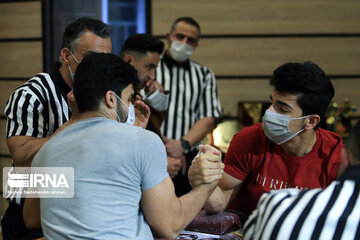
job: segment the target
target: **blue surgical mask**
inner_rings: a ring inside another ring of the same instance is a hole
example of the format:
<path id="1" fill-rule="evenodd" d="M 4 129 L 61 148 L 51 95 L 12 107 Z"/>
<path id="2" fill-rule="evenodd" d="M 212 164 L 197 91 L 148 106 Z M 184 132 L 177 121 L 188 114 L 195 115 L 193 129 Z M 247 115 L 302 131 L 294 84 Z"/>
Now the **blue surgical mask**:
<path id="1" fill-rule="evenodd" d="M 68 66 L 70 72 L 70 76 L 72 80 L 73 82 L 74 80 L 75 73 L 73 73 L 69 65 Z M 70 53 L 71 55 L 78 64 L 80 63 L 76 58 L 70 50 Z"/>
<path id="2" fill-rule="evenodd" d="M 118 122 L 125 122 L 125 118 L 126 120 L 126 124 L 133 125 L 134 125 L 135 121 L 135 114 L 134 105 L 130 103 L 128 106 L 125 102 L 124 104 L 123 100 L 115 93 L 114 93 L 117 99 L 128 108 L 128 110 L 127 114 L 124 114 L 120 105 L 121 104 L 117 104 L 117 106 L 118 106 L 116 111 L 114 110 L 113 110 L 115 113 L 117 117 Z"/>
<path id="3" fill-rule="evenodd" d="M 303 128 L 297 132 L 295 133 L 291 132 L 289 128 L 289 124 L 291 120 L 295 120 L 304 119 L 312 115 L 309 115 L 297 118 L 292 118 L 289 116 L 281 114 L 268 110 L 267 109 L 263 118 L 263 124 L 262 124 L 265 135 L 272 141 L 277 144 L 280 145 L 290 140 L 296 136 L 304 130 Z"/>

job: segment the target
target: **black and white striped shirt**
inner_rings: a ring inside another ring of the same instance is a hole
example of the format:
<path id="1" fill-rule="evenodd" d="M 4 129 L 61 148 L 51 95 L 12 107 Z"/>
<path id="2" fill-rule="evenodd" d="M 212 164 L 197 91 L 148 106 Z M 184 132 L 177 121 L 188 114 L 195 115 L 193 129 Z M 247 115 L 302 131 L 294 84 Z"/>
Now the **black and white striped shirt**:
<path id="1" fill-rule="evenodd" d="M 169 138 L 177 140 L 184 136 L 197 121 L 205 117 L 209 117 L 220 118 L 222 115 L 219 97 L 218 96 L 216 82 L 214 74 L 211 70 L 193 61 L 189 60 L 180 65 L 172 59 L 165 53 L 161 58 L 156 73 L 156 80 L 161 83 L 165 91 L 169 91 L 169 104 L 168 113 L 161 127 L 161 131 L 163 135 Z"/>
<path id="2" fill-rule="evenodd" d="M 339 180 L 332 183 L 325 189 L 310 189 L 302 191 L 295 189 L 286 189 L 263 194 L 256 209 L 249 218 L 244 227 L 244 239 L 280 239 L 278 240 L 295 239 L 303 240 L 310 239 L 342 239 L 346 240 L 355 239 L 360 239 L 360 165 L 349 168 Z"/>
<path id="3" fill-rule="evenodd" d="M 40 73 L 33 77 L 15 90 L 10 97 L 5 107 L 4 112 L 6 119 L 7 119 L 6 130 L 7 137 L 18 136 L 29 136 L 39 138 L 47 137 L 54 133 L 56 129 L 66 122 L 71 117 L 71 111 L 67 103 L 67 93 L 71 90 L 64 81 L 58 69 L 56 69 L 50 74 L 44 73 Z M 12 199 L 16 198 L 16 202 L 20 205 L 20 196 L 11 195 L 6 197 Z"/>

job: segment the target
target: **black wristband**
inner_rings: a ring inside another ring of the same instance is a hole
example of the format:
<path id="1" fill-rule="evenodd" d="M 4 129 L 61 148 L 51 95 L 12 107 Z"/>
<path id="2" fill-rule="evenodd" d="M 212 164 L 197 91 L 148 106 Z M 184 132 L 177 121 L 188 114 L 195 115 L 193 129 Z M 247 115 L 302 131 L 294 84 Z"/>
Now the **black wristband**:
<path id="1" fill-rule="evenodd" d="M 186 154 L 190 152 L 190 145 L 189 141 L 188 141 L 183 138 L 179 139 L 181 140 L 181 144 L 184 149 L 184 154 Z"/>

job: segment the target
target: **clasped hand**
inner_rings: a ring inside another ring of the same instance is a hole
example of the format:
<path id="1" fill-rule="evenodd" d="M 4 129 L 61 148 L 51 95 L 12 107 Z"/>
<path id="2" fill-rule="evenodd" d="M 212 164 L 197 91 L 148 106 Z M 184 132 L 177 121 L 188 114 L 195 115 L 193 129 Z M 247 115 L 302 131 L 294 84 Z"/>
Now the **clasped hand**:
<path id="1" fill-rule="evenodd" d="M 199 152 L 192 162 L 192 164 L 189 169 L 188 175 L 190 184 L 193 188 L 202 184 L 210 183 L 214 181 L 219 181 L 221 178 L 224 170 L 224 165 L 221 160 L 221 152 L 215 148 L 208 145 L 200 145 Z"/>

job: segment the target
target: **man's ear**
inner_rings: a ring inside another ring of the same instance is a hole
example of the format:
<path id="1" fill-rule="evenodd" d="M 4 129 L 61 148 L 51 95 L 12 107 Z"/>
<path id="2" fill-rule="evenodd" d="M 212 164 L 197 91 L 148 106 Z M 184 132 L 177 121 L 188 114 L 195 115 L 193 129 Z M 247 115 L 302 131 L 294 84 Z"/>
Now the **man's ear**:
<path id="1" fill-rule="evenodd" d="M 71 57 L 70 50 L 67 48 L 62 48 L 61 51 L 61 58 L 62 62 L 66 64 L 67 65 L 71 64 L 70 63 L 70 55 Z"/>
<path id="2" fill-rule="evenodd" d="M 117 104 L 116 97 L 113 91 L 108 90 L 105 94 L 104 98 L 104 102 L 106 106 L 106 107 L 114 109 L 116 108 L 116 102 Z"/>
<path id="3" fill-rule="evenodd" d="M 135 61 L 134 57 L 128 54 L 126 54 L 123 58 L 124 61 L 130 63 L 131 64 Z"/>
<path id="4" fill-rule="evenodd" d="M 315 128 L 320 122 L 320 118 L 321 119 L 319 115 L 315 114 L 310 116 L 308 116 L 310 117 L 306 119 L 304 129 L 307 130 L 311 130 Z"/>

